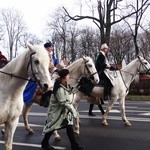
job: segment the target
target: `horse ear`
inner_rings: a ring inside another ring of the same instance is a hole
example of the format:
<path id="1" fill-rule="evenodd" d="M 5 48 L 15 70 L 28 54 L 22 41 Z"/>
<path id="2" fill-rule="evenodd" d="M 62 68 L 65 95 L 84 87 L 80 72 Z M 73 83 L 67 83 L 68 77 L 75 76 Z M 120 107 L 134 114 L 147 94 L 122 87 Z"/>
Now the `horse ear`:
<path id="1" fill-rule="evenodd" d="M 86 61 L 87 61 L 86 57 L 84 56 L 82 56 L 83 60 Z"/>
<path id="2" fill-rule="evenodd" d="M 136 56 L 138 57 L 136 58 L 141 59 L 141 56 L 139 55 Z"/>
<path id="3" fill-rule="evenodd" d="M 27 42 L 27 47 L 28 47 L 30 51 L 34 52 L 34 46 L 32 44 L 28 43 Z"/>

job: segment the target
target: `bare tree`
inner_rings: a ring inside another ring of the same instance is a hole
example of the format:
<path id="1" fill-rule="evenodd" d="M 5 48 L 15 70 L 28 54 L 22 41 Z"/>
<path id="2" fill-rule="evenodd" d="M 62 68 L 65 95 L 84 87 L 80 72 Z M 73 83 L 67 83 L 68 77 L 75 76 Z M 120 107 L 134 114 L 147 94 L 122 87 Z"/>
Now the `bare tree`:
<path id="1" fill-rule="evenodd" d="M 58 34 L 61 39 L 63 47 L 63 51 L 62 49 L 63 55 L 62 53 L 63 57 L 66 57 L 66 45 L 67 29 L 67 24 L 65 20 L 66 20 L 66 17 L 64 17 L 64 12 L 63 14 L 62 9 L 58 8 L 54 14 L 50 16 L 50 20 L 52 21 L 47 21 L 47 25 L 49 33 L 52 33 L 52 29 L 53 31 L 54 32 Z"/>
<path id="2" fill-rule="evenodd" d="M 4 34 L 3 28 L 1 24 L 0 26 L 0 41 L 3 40 Z"/>
<path id="3" fill-rule="evenodd" d="M 85 15 L 79 15 L 71 16 L 67 10 L 67 9 L 63 7 L 64 10 L 66 14 L 69 18 L 68 21 L 71 20 L 77 21 L 85 19 L 88 19 L 93 20 L 93 21 L 96 25 L 100 31 L 101 37 L 101 43 L 105 43 L 105 42 L 109 45 L 110 38 L 112 26 L 120 22 L 126 18 L 127 18 L 135 14 L 141 10 L 141 8 L 139 8 L 136 10 L 134 10 L 131 8 L 130 4 L 127 4 L 128 9 L 132 9 L 133 11 L 131 11 L 127 13 L 124 11 L 123 7 L 118 5 L 121 0 L 97 0 L 97 5 L 98 17 L 95 17 L 93 7 L 91 7 L 92 9 L 92 14 L 91 16 Z M 92 1 L 85 1 L 89 4 L 87 5 L 91 5 L 88 3 Z M 118 13 L 116 12 L 120 12 L 120 14 Z M 127 11 L 127 8 L 126 9 Z M 124 15 L 121 15 L 122 14 Z"/>
<path id="4" fill-rule="evenodd" d="M 69 56 L 70 62 L 71 62 L 75 61 L 78 57 L 78 49 L 77 44 L 78 46 L 78 41 L 79 31 L 76 25 L 77 24 L 73 22 L 69 27 L 68 31 L 67 44 L 68 42 L 67 46 L 69 51 L 68 50 Z"/>
<path id="5" fill-rule="evenodd" d="M 149 28 L 145 30 L 144 31 L 144 32 L 139 35 L 139 43 L 141 47 L 140 51 L 145 58 L 149 61 L 150 61 L 150 52 L 149 54 L 150 48 L 150 22 L 149 24 Z"/>
<path id="6" fill-rule="evenodd" d="M 97 35 L 97 30 L 92 28 L 90 28 L 86 26 L 86 27 L 80 30 L 79 38 L 78 42 L 79 46 L 80 58 L 82 55 L 86 55 L 91 57 L 95 60 L 97 57 L 97 55 L 95 55 L 99 52 L 100 42 L 100 41 L 96 39 L 99 39 L 100 35 L 98 33 Z"/>
<path id="7" fill-rule="evenodd" d="M 72 22 L 66 22 L 67 18 L 65 15 L 65 14 L 61 8 L 58 8 L 54 13 L 54 14 L 50 16 L 50 21 L 47 21 L 47 30 L 49 34 L 52 33 L 51 37 L 54 44 L 54 52 L 56 52 L 57 57 L 61 52 L 61 56 L 62 60 L 63 58 L 68 59 L 72 59 L 73 57 L 72 58 L 75 48 L 74 49 L 75 45 L 74 46 L 75 39 L 77 35 L 76 27 L 76 23 Z M 70 48 L 72 52 L 69 51 Z"/>
<path id="8" fill-rule="evenodd" d="M 132 38 L 129 31 L 124 30 L 120 28 L 119 27 L 118 25 L 117 27 L 112 33 L 110 40 L 110 49 L 111 47 L 110 51 L 111 55 L 109 58 L 111 58 L 111 62 L 113 65 L 113 63 L 117 64 L 121 64 L 123 59 L 127 59 L 126 60 L 127 63 L 131 61 L 133 58 L 134 53 L 133 49 L 133 45 Z"/>
<path id="9" fill-rule="evenodd" d="M 21 35 L 19 41 L 21 46 L 25 48 L 27 47 L 27 43 L 36 44 L 41 44 L 42 42 L 36 35 L 29 33 L 25 32 L 25 33 Z"/>
<path id="10" fill-rule="evenodd" d="M 139 53 L 139 49 L 138 40 L 137 41 L 138 37 L 139 29 L 142 25 L 141 22 L 144 15 L 144 14 L 149 7 L 150 5 L 150 1 L 148 0 L 136 0 L 135 3 L 136 4 L 129 5 L 133 8 L 132 9 L 135 13 L 136 14 L 132 17 L 134 17 L 134 21 L 126 20 L 125 21 L 127 24 L 131 32 L 131 34 L 133 38 L 135 49 L 136 55 L 140 54 Z M 132 24 L 130 23 L 133 22 Z"/>
<path id="11" fill-rule="evenodd" d="M 13 8 L 9 8 L 11 9 L 2 9 L 1 12 L 1 19 L 3 23 L 4 26 L 3 26 L 4 31 L 6 31 L 8 39 L 5 41 L 8 41 L 8 46 L 10 53 L 10 60 L 14 57 L 16 56 L 18 48 L 19 40 L 21 36 L 21 35 L 24 31 L 25 29 L 25 25 L 23 21 L 23 17 L 19 11 Z"/>

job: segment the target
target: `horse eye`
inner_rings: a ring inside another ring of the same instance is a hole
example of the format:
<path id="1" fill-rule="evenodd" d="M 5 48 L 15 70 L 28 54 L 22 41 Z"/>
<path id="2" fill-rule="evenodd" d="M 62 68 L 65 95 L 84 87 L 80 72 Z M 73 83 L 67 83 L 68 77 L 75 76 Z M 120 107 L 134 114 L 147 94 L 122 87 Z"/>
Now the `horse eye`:
<path id="1" fill-rule="evenodd" d="M 147 62 L 144 62 L 145 65 L 147 65 Z"/>
<path id="2" fill-rule="evenodd" d="M 92 65 L 90 64 L 87 66 L 92 67 Z"/>
<path id="3" fill-rule="evenodd" d="M 34 61 L 37 66 L 39 64 L 39 60 L 36 60 Z"/>

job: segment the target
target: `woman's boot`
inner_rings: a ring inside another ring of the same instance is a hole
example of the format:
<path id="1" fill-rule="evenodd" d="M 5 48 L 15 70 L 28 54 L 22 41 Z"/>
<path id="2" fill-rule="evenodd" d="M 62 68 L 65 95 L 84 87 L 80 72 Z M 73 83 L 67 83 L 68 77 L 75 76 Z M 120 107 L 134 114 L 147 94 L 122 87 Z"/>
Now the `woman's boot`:
<path id="1" fill-rule="evenodd" d="M 47 133 L 46 133 L 41 143 L 42 150 L 56 150 L 51 146 L 49 144 L 49 140 L 51 136 L 53 133 L 54 132 L 49 132 Z"/>
<path id="2" fill-rule="evenodd" d="M 68 125 L 66 128 L 68 138 L 69 138 L 71 145 L 71 150 L 83 150 L 84 148 L 85 147 L 79 146 L 79 145 L 76 140 L 74 134 L 73 128 L 72 125 Z"/>

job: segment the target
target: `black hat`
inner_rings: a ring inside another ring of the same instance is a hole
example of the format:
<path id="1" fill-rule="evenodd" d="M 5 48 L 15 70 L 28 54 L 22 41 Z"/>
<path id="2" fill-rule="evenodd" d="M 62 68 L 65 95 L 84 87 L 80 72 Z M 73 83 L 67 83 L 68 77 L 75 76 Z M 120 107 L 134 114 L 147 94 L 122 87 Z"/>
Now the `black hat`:
<path id="1" fill-rule="evenodd" d="M 50 42 L 48 42 L 44 44 L 45 49 L 46 48 L 51 47 L 54 45 Z"/>
<path id="2" fill-rule="evenodd" d="M 63 78 L 67 75 L 69 74 L 69 70 L 67 69 L 63 69 L 59 71 L 58 74 L 61 78 Z"/>

